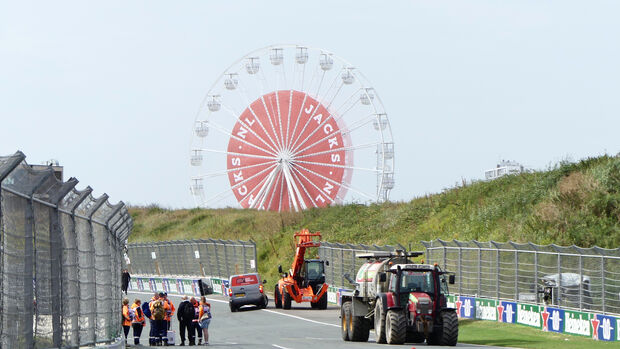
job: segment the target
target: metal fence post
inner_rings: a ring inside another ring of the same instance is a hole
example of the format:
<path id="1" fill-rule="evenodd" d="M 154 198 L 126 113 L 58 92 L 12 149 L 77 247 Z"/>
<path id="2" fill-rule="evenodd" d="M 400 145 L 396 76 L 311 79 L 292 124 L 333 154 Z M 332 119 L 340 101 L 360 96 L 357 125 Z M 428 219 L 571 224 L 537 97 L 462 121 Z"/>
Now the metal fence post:
<path id="1" fill-rule="evenodd" d="M 601 285 L 602 289 L 601 292 L 602 306 L 602 310 L 603 314 L 606 314 L 606 292 L 605 267 L 605 257 L 601 255 Z"/>
<path id="2" fill-rule="evenodd" d="M 496 251 L 496 297 L 499 301 L 500 297 L 500 253 L 499 248 L 495 245 Z"/>
<path id="3" fill-rule="evenodd" d="M 557 262 L 558 282 L 558 296 L 557 301 L 558 299 L 558 306 L 560 306 L 562 301 L 562 284 L 561 265 L 561 255 L 558 251 L 557 256 Z"/>
<path id="4" fill-rule="evenodd" d="M 459 283 L 459 294 L 462 294 L 462 287 L 464 279 L 463 277 L 462 268 L 462 249 L 460 245 L 458 247 L 458 263 Z"/>
<path id="5" fill-rule="evenodd" d="M 482 261 L 481 250 L 480 246 L 478 246 L 478 273 L 477 278 L 478 282 L 477 283 L 477 295 L 480 296 L 481 294 L 481 278 L 482 270 L 481 265 Z"/>
<path id="6" fill-rule="evenodd" d="M 579 287 L 579 306 L 580 312 L 583 308 L 583 291 L 582 287 L 583 279 L 583 269 L 582 271 L 583 265 L 583 258 L 581 254 L 579 256 L 579 280 L 580 278 Z"/>
<path id="7" fill-rule="evenodd" d="M 519 265 L 518 250 L 515 250 L 515 285 L 514 290 L 515 294 L 514 299 L 517 300 L 518 300 L 518 293 L 519 295 L 518 289 L 519 269 Z"/>

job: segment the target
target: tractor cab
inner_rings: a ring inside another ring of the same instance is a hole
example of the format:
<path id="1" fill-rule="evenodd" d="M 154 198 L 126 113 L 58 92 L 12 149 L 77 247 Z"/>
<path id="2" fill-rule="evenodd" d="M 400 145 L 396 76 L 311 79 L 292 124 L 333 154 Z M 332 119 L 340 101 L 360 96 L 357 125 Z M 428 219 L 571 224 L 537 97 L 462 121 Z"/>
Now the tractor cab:
<path id="1" fill-rule="evenodd" d="M 313 259 L 309 260 L 304 260 L 304 264 L 301 272 L 303 287 L 312 286 L 313 290 L 325 282 L 325 266 L 324 268 L 325 261 L 317 259 Z"/>

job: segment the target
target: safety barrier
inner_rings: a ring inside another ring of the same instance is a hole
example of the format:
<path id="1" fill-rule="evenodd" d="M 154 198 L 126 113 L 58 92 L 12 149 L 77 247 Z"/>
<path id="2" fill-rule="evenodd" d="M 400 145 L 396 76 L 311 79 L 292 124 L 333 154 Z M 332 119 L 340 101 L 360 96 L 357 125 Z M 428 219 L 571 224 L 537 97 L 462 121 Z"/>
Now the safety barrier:
<path id="1" fill-rule="evenodd" d="M 121 304 L 120 281 L 123 248 L 132 226 L 132 220 L 123 202 L 111 205 L 106 194 L 94 199 L 90 186 L 81 191 L 74 189 L 78 182 L 74 177 L 65 182 L 56 179 L 52 167 L 38 172 L 24 162 L 25 154 L 18 152 L 12 156 L 0 158 L 0 348 L 78 347 L 113 342 L 121 335 L 120 310 Z"/>
<path id="2" fill-rule="evenodd" d="M 128 268 L 133 273 L 148 275 L 207 276 L 214 276 L 227 278 L 231 275 L 255 272 L 257 271 L 256 260 L 256 244 L 251 241 L 240 241 L 208 239 L 190 240 L 167 241 L 148 243 L 135 243 L 127 245 L 129 261 Z"/>
<path id="3" fill-rule="evenodd" d="M 580 335 L 602 340 L 620 340 L 618 328 L 620 324 L 620 249 L 565 247 L 554 245 L 540 246 L 531 243 L 527 244 L 469 241 L 471 242 L 433 240 L 429 242 L 422 242 L 426 249 L 426 258 L 429 263 L 437 263 L 456 275 L 456 283 L 450 290 L 456 295 L 452 302 L 462 317 L 522 324 L 548 331 Z"/>

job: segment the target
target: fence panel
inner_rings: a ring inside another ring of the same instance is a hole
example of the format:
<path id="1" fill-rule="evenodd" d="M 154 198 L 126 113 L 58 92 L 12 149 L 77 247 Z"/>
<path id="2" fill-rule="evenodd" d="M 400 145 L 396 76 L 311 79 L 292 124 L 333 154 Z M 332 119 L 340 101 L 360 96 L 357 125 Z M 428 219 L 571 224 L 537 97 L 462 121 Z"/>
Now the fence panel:
<path id="1" fill-rule="evenodd" d="M 90 188 L 80 192 L 74 189 L 78 181 L 73 178 L 66 182 L 57 180 L 52 169 L 37 171 L 24 162 L 24 153 L 18 152 L 12 156 L 0 158 L 0 348 L 64 347 L 71 348 L 116 340 L 121 333 L 119 313 L 121 308 L 120 293 L 121 253 L 131 229 L 132 221 L 123 202 L 113 206 L 108 203 L 106 194 L 96 199 L 92 197 Z M 95 279 L 99 282 L 95 291 Z"/>
<path id="2" fill-rule="evenodd" d="M 214 276 L 226 278 L 232 275 L 253 272 L 257 272 L 255 243 L 251 241 L 236 241 L 228 240 L 203 239 L 199 240 L 183 240 L 148 243 L 136 243 L 127 245 L 127 252 L 130 262 L 128 266 L 131 273 L 146 275 L 187 276 Z M 151 256 L 155 253 L 155 259 Z"/>
<path id="3" fill-rule="evenodd" d="M 356 277 L 357 271 L 366 260 L 354 257 L 357 253 L 379 251 L 392 251 L 396 249 L 407 250 L 401 245 L 394 246 L 390 245 L 378 246 L 378 245 L 348 244 L 331 243 L 323 241 L 318 249 L 319 258 L 330 262 L 329 266 L 325 266 L 326 282 L 333 286 L 345 288 L 355 287 L 349 283 L 344 276 L 347 274 L 353 279 Z"/>
<path id="4" fill-rule="evenodd" d="M 565 247 L 554 245 L 540 246 L 531 243 L 527 244 L 488 242 L 477 242 L 445 241 L 437 239 L 429 242 L 422 242 L 426 249 L 428 263 L 439 263 L 447 270 L 455 273 L 457 282 L 452 291 L 461 295 L 519 301 L 558 306 L 570 309 L 599 312 L 605 314 L 620 314 L 620 249 Z"/>

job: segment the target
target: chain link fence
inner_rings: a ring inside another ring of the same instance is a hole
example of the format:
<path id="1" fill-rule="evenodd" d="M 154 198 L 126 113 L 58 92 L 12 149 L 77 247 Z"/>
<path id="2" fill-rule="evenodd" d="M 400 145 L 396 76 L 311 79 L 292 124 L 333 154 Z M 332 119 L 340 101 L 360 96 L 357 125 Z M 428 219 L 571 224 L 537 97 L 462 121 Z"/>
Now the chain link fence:
<path id="1" fill-rule="evenodd" d="M 37 171 L 24 162 L 25 154 L 18 152 L 12 156 L 0 158 L 0 347 L 11 348 L 77 347 L 109 342 L 121 336 L 120 310 L 121 306 L 120 280 L 123 248 L 132 227 L 132 221 L 123 202 L 111 206 L 106 194 L 94 199 L 90 186 L 81 191 L 74 189 L 78 182 L 74 177 L 65 182 L 57 180 L 52 169 Z"/>
<path id="2" fill-rule="evenodd" d="M 453 286 L 451 291 L 460 295 L 468 295 L 486 298 L 502 299 L 553 305 L 567 308 L 615 314 L 620 314 L 620 249 L 565 247 L 554 245 L 541 246 L 530 243 L 526 244 L 470 241 L 443 241 L 438 239 L 428 242 L 422 242 L 426 249 L 427 261 L 439 263 L 448 270 L 456 273 L 457 284 Z"/>
<path id="3" fill-rule="evenodd" d="M 215 276 L 225 278 L 235 274 L 252 273 L 257 271 L 256 260 L 257 256 L 255 243 L 251 241 L 240 241 L 209 239 L 199 239 L 197 240 L 190 240 L 168 241 L 152 243 L 136 243 L 128 245 L 129 268 L 130 272 L 143 275 L 206 276 Z"/>
<path id="4" fill-rule="evenodd" d="M 345 279 L 344 275 L 347 274 L 354 279 L 358 269 L 367 261 L 364 259 L 356 258 L 356 253 L 379 251 L 393 251 L 396 249 L 407 250 L 403 245 L 387 245 L 381 246 L 375 245 L 353 244 L 343 244 L 337 243 L 321 242 L 321 246 L 318 249 L 319 258 L 331 262 L 325 267 L 326 281 L 329 284 L 337 287 L 348 288 L 355 287 Z"/>

